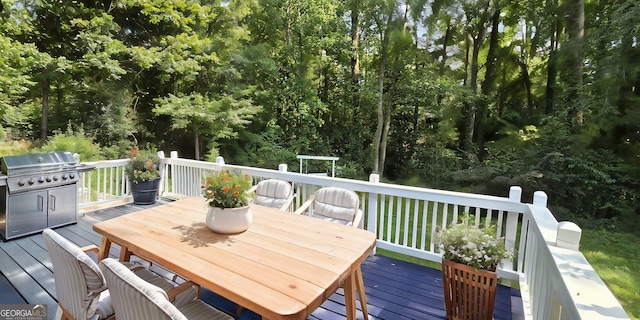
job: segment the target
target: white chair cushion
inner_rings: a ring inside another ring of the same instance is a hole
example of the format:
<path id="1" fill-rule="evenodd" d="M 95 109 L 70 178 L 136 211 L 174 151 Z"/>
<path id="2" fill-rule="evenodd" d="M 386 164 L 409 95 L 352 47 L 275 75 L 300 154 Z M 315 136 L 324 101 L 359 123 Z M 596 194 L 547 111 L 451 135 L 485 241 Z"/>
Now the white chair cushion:
<path id="1" fill-rule="evenodd" d="M 327 221 L 334 222 L 350 226 L 352 226 L 352 221 L 342 220 L 344 219 L 338 219 L 331 217 L 318 214 L 314 212 L 312 216 L 312 217 L 320 219 Z"/>
<path id="2" fill-rule="evenodd" d="M 116 317 L 118 320 L 157 319 L 174 319 L 178 320 L 189 319 L 226 320 L 234 320 L 231 316 L 197 299 L 194 287 L 190 288 L 172 303 L 168 300 L 168 296 L 162 288 L 146 281 L 117 261 L 113 259 L 107 258 L 100 262 L 100 267 L 110 288 Z M 189 301 L 186 297 L 191 297 Z"/>
<path id="3" fill-rule="evenodd" d="M 268 180 L 264 180 L 258 183 L 254 199 L 254 203 L 259 205 L 277 208 L 281 208 L 288 200 L 292 195 L 293 188 L 288 182 L 274 179 L 270 179 Z"/>
<path id="4" fill-rule="evenodd" d="M 105 290 L 100 294 L 96 308 L 96 313 L 99 319 L 106 319 L 114 314 L 114 309 L 112 304 L 109 290 Z"/>
<path id="5" fill-rule="evenodd" d="M 100 261 L 100 267 L 110 287 L 112 303 L 116 312 L 116 318 L 120 320 L 149 319 L 177 319 L 184 320 L 188 319 L 168 300 L 168 296 L 163 289 L 148 282 L 139 277 L 126 267 L 114 259 L 108 258 Z"/>
<path id="6" fill-rule="evenodd" d="M 227 314 L 221 311 L 215 309 L 201 300 L 194 300 L 189 303 L 180 307 L 179 309 L 186 318 L 191 319 L 221 320 L 233 320 L 233 318 Z"/>
<path id="7" fill-rule="evenodd" d="M 351 225 L 352 224 L 359 207 L 359 199 L 356 193 L 350 190 L 334 187 L 326 187 L 320 189 L 315 192 L 312 211 L 314 217 L 322 218 L 326 219 L 343 220 L 343 224 Z"/>
<path id="8" fill-rule="evenodd" d="M 67 311 L 76 317 L 85 318 L 93 318 L 100 302 L 100 295 L 106 288 L 106 283 L 96 263 L 85 253 L 77 246 L 51 229 L 45 229 L 42 234 L 54 268 L 54 274 L 57 300 Z"/>

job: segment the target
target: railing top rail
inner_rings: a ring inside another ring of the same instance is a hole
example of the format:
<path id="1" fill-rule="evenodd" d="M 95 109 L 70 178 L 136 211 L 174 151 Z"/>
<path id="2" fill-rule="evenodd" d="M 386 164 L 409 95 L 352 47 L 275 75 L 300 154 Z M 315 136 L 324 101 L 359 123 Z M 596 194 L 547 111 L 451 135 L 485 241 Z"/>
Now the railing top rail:
<path id="1" fill-rule="evenodd" d="M 558 299 L 563 300 L 562 305 L 566 307 L 563 310 L 563 315 L 567 314 L 566 318 L 587 319 L 630 319 L 618 301 L 586 259 L 583 254 L 578 251 L 555 247 L 556 246 L 548 246 L 550 253 L 556 262 L 555 266 L 557 267 L 562 281 L 555 282 L 558 291 L 562 290 L 564 294 L 558 294 Z M 576 307 L 572 310 L 568 310 L 567 306 Z"/>
<path id="2" fill-rule="evenodd" d="M 290 181 L 294 183 L 301 183 L 324 186 L 333 186 L 346 188 L 359 192 L 375 193 L 421 200 L 442 202 L 481 208 L 490 208 L 498 210 L 517 212 L 523 213 L 525 209 L 524 204 L 505 197 L 483 195 L 426 188 L 383 183 L 374 183 L 367 181 L 311 175 L 267 169 L 225 164 L 223 165 L 216 163 L 185 159 L 168 158 L 163 160 L 168 164 L 185 165 L 197 168 L 219 170 L 223 168 L 241 170 L 250 175 L 268 178 L 275 178 Z"/>
<path id="3" fill-rule="evenodd" d="M 96 168 L 105 168 L 117 166 L 126 165 L 127 164 L 129 160 L 127 159 L 117 159 L 113 160 L 103 160 L 91 162 L 82 162 L 82 164 L 88 166 L 92 166 Z"/>

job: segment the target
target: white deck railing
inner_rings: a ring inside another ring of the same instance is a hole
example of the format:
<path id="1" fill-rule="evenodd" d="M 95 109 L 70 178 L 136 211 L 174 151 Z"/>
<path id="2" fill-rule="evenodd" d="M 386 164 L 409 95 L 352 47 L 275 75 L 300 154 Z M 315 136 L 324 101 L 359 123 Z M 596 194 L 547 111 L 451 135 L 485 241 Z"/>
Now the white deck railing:
<path id="1" fill-rule="evenodd" d="M 505 237 L 507 246 L 515 251 L 513 261 L 505 261 L 498 271 L 501 278 L 518 281 L 521 289 L 526 319 L 629 319 L 627 314 L 578 249 L 581 231 L 575 224 L 558 222 L 546 207 L 546 195 L 542 192 L 536 192 L 533 204 L 521 203 L 521 188 L 512 186 L 508 197 L 498 197 L 379 183 L 377 175 L 372 175 L 369 181 L 363 181 L 287 172 L 287 166 L 282 164 L 278 170 L 273 170 L 224 164 L 222 157 L 215 163 L 178 158 L 173 152 L 172 157 L 161 159 L 161 181 L 159 196 L 170 198 L 190 196 L 201 196 L 201 181 L 208 172 L 221 169 L 240 170 L 259 180 L 275 178 L 291 182 L 295 189 L 294 211 L 318 188 L 328 186 L 343 187 L 357 192 L 361 198 L 361 208 L 365 214 L 364 228 L 378 235 L 376 247 L 436 262 L 442 262 L 434 237 L 436 226 L 447 226 L 463 212 L 475 212 L 476 223 L 495 224 L 500 237 Z M 126 160 L 95 162 L 96 170 L 82 174 L 80 208 L 92 208 L 96 205 L 110 201 L 122 201 L 130 198 L 127 191 L 123 168 Z"/>

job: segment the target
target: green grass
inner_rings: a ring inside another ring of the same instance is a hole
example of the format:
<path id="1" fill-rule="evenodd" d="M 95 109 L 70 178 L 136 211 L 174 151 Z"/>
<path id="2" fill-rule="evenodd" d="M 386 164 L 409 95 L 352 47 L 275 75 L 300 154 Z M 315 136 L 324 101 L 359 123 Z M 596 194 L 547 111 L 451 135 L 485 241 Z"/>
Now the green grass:
<path id="1" fill-rule="evenodd" d="M 640 319 L 640 245 L 640 237 L 626 233 L 619 233 L 603 230 L 588 230 L 584 229 L 582 234 L 580 250 L 585 256 L 591 265 L 609 288 L 620 303 L 631 319 Z"/>

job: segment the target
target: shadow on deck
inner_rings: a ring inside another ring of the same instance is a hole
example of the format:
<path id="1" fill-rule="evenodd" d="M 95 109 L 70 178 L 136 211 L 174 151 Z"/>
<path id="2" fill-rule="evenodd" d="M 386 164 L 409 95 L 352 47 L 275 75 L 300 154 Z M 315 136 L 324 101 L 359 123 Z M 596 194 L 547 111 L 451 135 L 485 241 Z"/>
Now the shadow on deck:
<path id="1" fill-rule="evenodd" d="M 421 319 L 446 319 L 440 270 L 417 265 L 383 256 L 378 255 L 369 257 L 362 265 L 362 269 L 368 305 L 369 319 Z M 54 320 L 57 306 L 52 265 L 40 233 L 0 243 L 0 304 L 46 304 L 48 308 L 48 319 Z M 93 211 L 80 218 L 78 223 L 55 229 L 61 234 L 79 246 L 85 246 L 91 244 L 100 245 L 101 237 L 91 229 L 94 223 L 149 207 L 129 204 L 121 206 Z M 522 303 L 519 290 L 499 285 L 496 299 L 494 319 L 523 319 Z M 343 293 L 340 289 L 311 314 L 310 319 L 320 319 L 324 320 L 345 319 L 345 310 Z M 217 299 L 215 294 L 205 289 L 202 292 L 202 299 L 214 304 Z M 113 245 L 110 253 L 112 257 L 117 258 L 119 253 L 119 246 Z M 258 317 L 249 313 L 242 319 L 253 319 Z M 165 273 L 167 277 L 173 276 L 165 270 L 153 270 Z M 358 312 L 358 319 L 362 319 L 362 313 Z"/>

